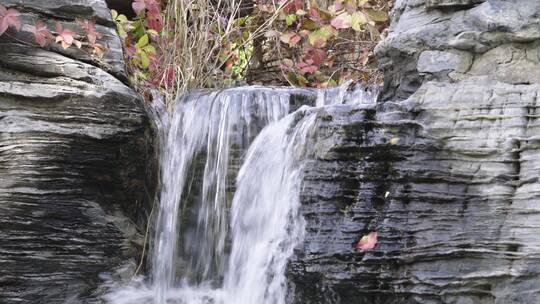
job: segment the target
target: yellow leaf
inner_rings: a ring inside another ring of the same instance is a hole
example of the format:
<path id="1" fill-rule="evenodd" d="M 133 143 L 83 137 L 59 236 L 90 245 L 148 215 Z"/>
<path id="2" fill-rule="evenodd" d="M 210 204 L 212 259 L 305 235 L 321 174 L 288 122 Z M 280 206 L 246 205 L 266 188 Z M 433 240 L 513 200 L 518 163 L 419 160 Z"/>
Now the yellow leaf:
<path id="1" fill-rule="evenodd" d="M 154 46 L 152 45 L 148 45 L 143 48 L 143 49 L 145 53 L 150 54 L 156 54 L 156 50 Z"/>
<path id="2" fill-rule="evenodd" d="M 364 9 L 364 11 L 363 11 L 369 18 L 370 19 L 375 22 L 384 22 L 388 21 L 388 15 L 387 13 L 383 11 L 379 11 L 371 9 Z"/>
<path id="3" fill-rule="evenodd" d="M 305 30 L 313 30 L 317 29 L 318 26 L 316 22 L 310 19 L 307 18 L 303 20 L 301 24 L 301 28 Z"/>
<path id="4" fill-rule="evenodd" d="M 308 36 L 308 42 L 313 46 L 318 48 L 324 46 L 332 35 L 333 31 L 331 26 L 327 25 L 322 27 Z"/>
<path id="5" fill-rule="evenodd" d="M 141 64 L 144 69 L 147 69 L 149 67 L 150 63 L 150 61 L 146 53 L 145 52 L 141 52 L 140 54 L 141 60 Z"/>
<path id="6" fill-rule="evenodd" d="M 146 34 L 144 34 L 138 41 L 135 46 L 140 49 L 147 45 L 148 45 L 149 41 L 149 36 Z"/>
<path id="7" fill-rule="evenodd" d="M 367 23 L 368 21 L 365 15 L 361 12 L 356 12 L 351 15 L 351 23 L 353 30 L 359 32 L 363 30 L 363 25 Z"/>

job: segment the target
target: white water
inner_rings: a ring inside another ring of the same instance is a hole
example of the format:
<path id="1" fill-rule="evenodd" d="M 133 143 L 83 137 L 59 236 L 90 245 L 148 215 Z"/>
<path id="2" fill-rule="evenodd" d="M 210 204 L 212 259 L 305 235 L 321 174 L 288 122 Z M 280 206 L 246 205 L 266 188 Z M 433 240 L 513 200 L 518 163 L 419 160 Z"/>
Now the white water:
<path id="1" fill-rule="evenodd" d="M 161 122 L 168 132 L 164 133 L 161 161 L 162 188 L 152 250 L 152 282 L 141 280 L 117 289 L 105 297 L 110 304 L 169 303 L 196 304 L 287 304 L 286 265 L 295 248 L 303 239 L 304 221 L 299 212 L 299 195 L 302 177 L 302 167 L 313 145 L 309 143 L 316 126 L 316 111 L 309 111 L 305 108 L 285 117 L 289 110 L 289 94 L 287 90 L 252 88 L 239 88 L 206 94 L 194 94 L 185 96 L 169 121 Z M 226 195 L 233 187 L 227 171 L 239 158 L 239 152 L 248 148 L 236 181 L 236 189 L 232 200 Z M 331 104 L 326 94 L 340 104 L 345 102 L 345 91 L 318 93 L 317 105 Z M 200 173 L 195 172 L 202 156 L 204 163 Z M 266 125 L 254 141 L 253 137 Z M 363 95 L 358 102 L 367 100 Z"/>

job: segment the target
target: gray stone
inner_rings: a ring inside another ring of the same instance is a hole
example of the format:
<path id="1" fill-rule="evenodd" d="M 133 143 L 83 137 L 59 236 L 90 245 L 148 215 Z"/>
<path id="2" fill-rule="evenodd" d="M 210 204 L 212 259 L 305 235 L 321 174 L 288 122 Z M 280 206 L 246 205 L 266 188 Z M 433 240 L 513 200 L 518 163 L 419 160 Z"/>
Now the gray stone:
<path id="1" fill-rule="evenodd" d="M 385 73 L 385 90 L 383 100 L 400 99 L 405 99 L 416 91 L 420 86 L 423 80 L 417 69 L 419 55 L 424 51 L 439 51 L 460 50 L 469 52 L 473 55 L 484 53 L 501 45 L 515 43 L 530 43 L 540 39 L 540 2 L 520 0 L 518 3 L 500 0 L 494 0 L 486 1 L 475 6 L 467 6 L 451 10 L 428 9 L 425 1 L 409 0 L 396 1 L 394 10 L 391 15 L 392 21 L 388 37 L 377 46 L 376 52 L 381 64 L 381 68 Z"/>
<path id="2" fill-rule="evenodd" d="M 96 66 L 112 74 L 122 81 L 127 82 L 121 41 L 117 34 L 115 25 L 113 21 L 109 10 L 104 0 L 83 0 L 71 1 L 63 0 L 59 1 L 43 0 L 32 1 L 10 0 L 3 1 L 5 6 L 17 8 L 22 14 L 21 19 L 23 26 L 21 31 L 9 30 L 10 36 L 15 38 L 14 42 L 24 41 L 32 45 L 36 45 L 34 36 L 28 30 L 34 25 L 37 20 L 43 21 L 49 29 L 54 30 L 57 23 L 61 23 L 63 27 L 73 30 L 79 39 L 85 34 L 82 29 L 76 22 L 77 18 L 97 21 L 96 29 L 103 37 L 97 40 L 106 48 L 103 58 L 92 55 L 92 50 L 88 47 L 83 47 L 81 50 L 74 46 L 64 50 L 59 44 L 49 44 L 46 49 Z M 7 35 L 3 35 L 0 39 L 0 41 L 11 41 Z"/>
<path id="3" fill-rule="evenodd" d="M 417 68 L 418 72 L 423 73 L 432 73 L 447 72 L 454 71 L 462 73 L 467 71 L 471 65 L 472 59 L 469 53 L 465 53 L 461 54 L 447 52 L 437 51 L 424 51 L 419 56 Z"/>
<path id="4" fill-rule="evenodd" d="M 152 132 L 141 101 L 133 91 L 109 74 L 95 67 L 49 51 L 17 44 L 3 43 L 0 47 L 3 53 L 0 59 L 0 284 L 0 303 L 34 302 L 63 303 L 74 297 L 86 298 L 98 286 L 100 273 L 109 271 L 133 260 L 139 261 L 142 238 L 153 192 L 152 174 L 147 174 L 147 165 L 152 159 Z"/>
<path id="5" fill-rule="evenodd" d="M 342 108 L 330 109 L 319 122 L 317 158 L 307 167 L 302 190 L 302 211 L 307 221 L 306 240 L 288 269 L 295 286 L 297 303 L 536 303 L 540 293 L 534 286 L 540 284 L 539 254 L 540 238 L 537 233 L 540 228 L 540 183 L 537 177 L 540 160 L 538 105 L 539 85 L 513 85 L 483 78 L 473 78 L 457 83 L 427 82 L 408 101 L 388 102 L 359 110 Z M 374 250 L 363 252 L 353 250 L 354 243 L 370 231 L 378 231 L 380 241 Z"/>
<path id="6" fill-rule="evenodd" d="M 487 0 L 426 0 L 426 7 L 429 8 L 445 8 L 466 7 L 475 5 L 481 3 L 485 2 Z"/>
<path id="7" fill-rule="evenodd" d="M 140 97 L 122 82 L 125 78 L 121 47 L 104 1 L 8 1 L 2 3 L 22 11 L 23 24 L 32 24 L 37 16 L 52 27 L 58 21 L 73 29 L 75 17 L 95 18 L 109 48 L 105 58 L 99 60 L 76 48 L 65 50 L 53 45 L 45 49 L 19 43 L 4 35 L 0 39 L 0 170 L 0 303 L 53 303 L 84 302 L 97 296 L 101 273 L 122 270 L 122 277 L 128 277 L 140 260 L 143 237 L 155 190 L 156 173 L 154 160 L 153 131 Z M 29 33 L 22 31 L 17 33 L 9 32 L 19 40 L 33 41 Z"/>
<path id="8" fill-rule="evenodd" d="M 453 1 L 396 1 L 390 35 L 376 49 L 386 77 L 381 103 L 361 109 L 329 108 L 319 123 L 317 158 L 307 167 L 301 195 L 303 213 L 307 221 L 306 240 L 289 266 L 289 274 L 295 290 L 295 303 L 356 303 L 360 304 L 465 303 L 501 304 L 512 303 L 537 303 L 540 293 L 537 287 L 540 283 L 540 236 L 540 183 L 537 172 L 540 167 L 539 76 L 539 29 L 540 3 L 536 1 L 509 1 L 489 0 L 474 6 L 432 7 Z M 378 231 L 379 242 L 375 249 L 363 252 L 353 250 L 354 244 L 369 231 Z M 439 76 L 449 71 L 448 77 Z"/>

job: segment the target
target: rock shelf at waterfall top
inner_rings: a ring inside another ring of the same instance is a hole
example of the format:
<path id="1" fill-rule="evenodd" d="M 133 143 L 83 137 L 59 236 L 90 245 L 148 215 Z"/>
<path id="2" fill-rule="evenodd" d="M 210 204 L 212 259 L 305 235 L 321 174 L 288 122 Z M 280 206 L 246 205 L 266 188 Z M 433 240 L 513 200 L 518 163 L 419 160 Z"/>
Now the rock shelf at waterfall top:
<path id="1" fill-rule="evenodd" d="M 41 48 L 20 44 L 18 34 L 0 36 L 0 303 L 95 304 L 410 304 L 536 304 L 540 298 L 540 136 L 540 2 L 531 0 L 395 0 L 390 29 L 374 51 L 386 80 L 378 92 L 351 85 L 325 90 L 255 86 L 215 90 L 195 90 L 183 96 L 168 112 L 157 95 L 153 104 L 145 103 L 127 83 L 120 41 L 105 0 L 0 0 L 1 5 L 19 10 L 24 21 L 39 18 L 51 24 L 61 20 L 68 27 L 78 17 L 94 19 L 110 50 L 100 61 L 77 49 Z"/>

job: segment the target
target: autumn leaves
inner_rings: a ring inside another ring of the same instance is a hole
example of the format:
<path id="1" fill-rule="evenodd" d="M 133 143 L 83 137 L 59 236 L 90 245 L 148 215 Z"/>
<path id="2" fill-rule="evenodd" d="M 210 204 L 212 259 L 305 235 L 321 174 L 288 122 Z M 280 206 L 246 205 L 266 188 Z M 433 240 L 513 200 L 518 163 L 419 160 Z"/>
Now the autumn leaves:
<path id="1" fill-rule="evenodd" d="M 80 19 L 76 19 L 76 23 L 80 26 L 84 33 L 83 35 L 78 35 L 71 29 L 64 27 L 61 23 L 57 22 L 55 26 L 55 30 L 51 31 L 44 22 L 40 20 L 36 20 L 34 25 L 23 25 L 20 18 L 21 14 L 19 11 L 13 8 L 7 8 L 0 4 L 0 36 L 4 34 L 10 27 L 17 31 L 23 30 L 33 34 L 35 41 L 40 47 L 44 47 L 48 44 L 56 43 L 60 44 L 63 49 L 67 49 L 74 45 L 79 49 L 85 46 L 91 49 L 93 55 L 100 57 L 104 55 L 105 46 L 97 42 L 103 35 L 96 30 L 95 21 Z"/>
<path id="2" fill-rule="evenodd" d="M 8 9 L 2 5 L 0 3 L 0 36 L 6 32 L 9 27 L 13 27 L 17 30 L 21 30 L 21 22 L 19 18 L 20 14 L 17 10 L 12 8 Z"/>
<path id="3" fill-rule="evenodd" d="M 364 71 L 372 55 L 372 49 L 374 45 L 381 37 L 381 31 L 387 26 L 388 16 L 385 9 L 378 7 L 368 0 L 333 0 L 332 4 L 327 7 L 321 7 L 314 1 L 289 0 L 279 13 L 280 17 L 274 26 L 273 30 L 268 32 L 265 36 L 279 38 L 282 57 L 280 67 L 290 84 L 302 86 L 323 87 L 335 86 L 353 79 L 363 79 L 369 76 Z M 258 8 L 262 13 L 271 13 L 275 10 L 274 6 L 259 3 Z M 258 0 L 263 3 L 268 0 Z"/>

